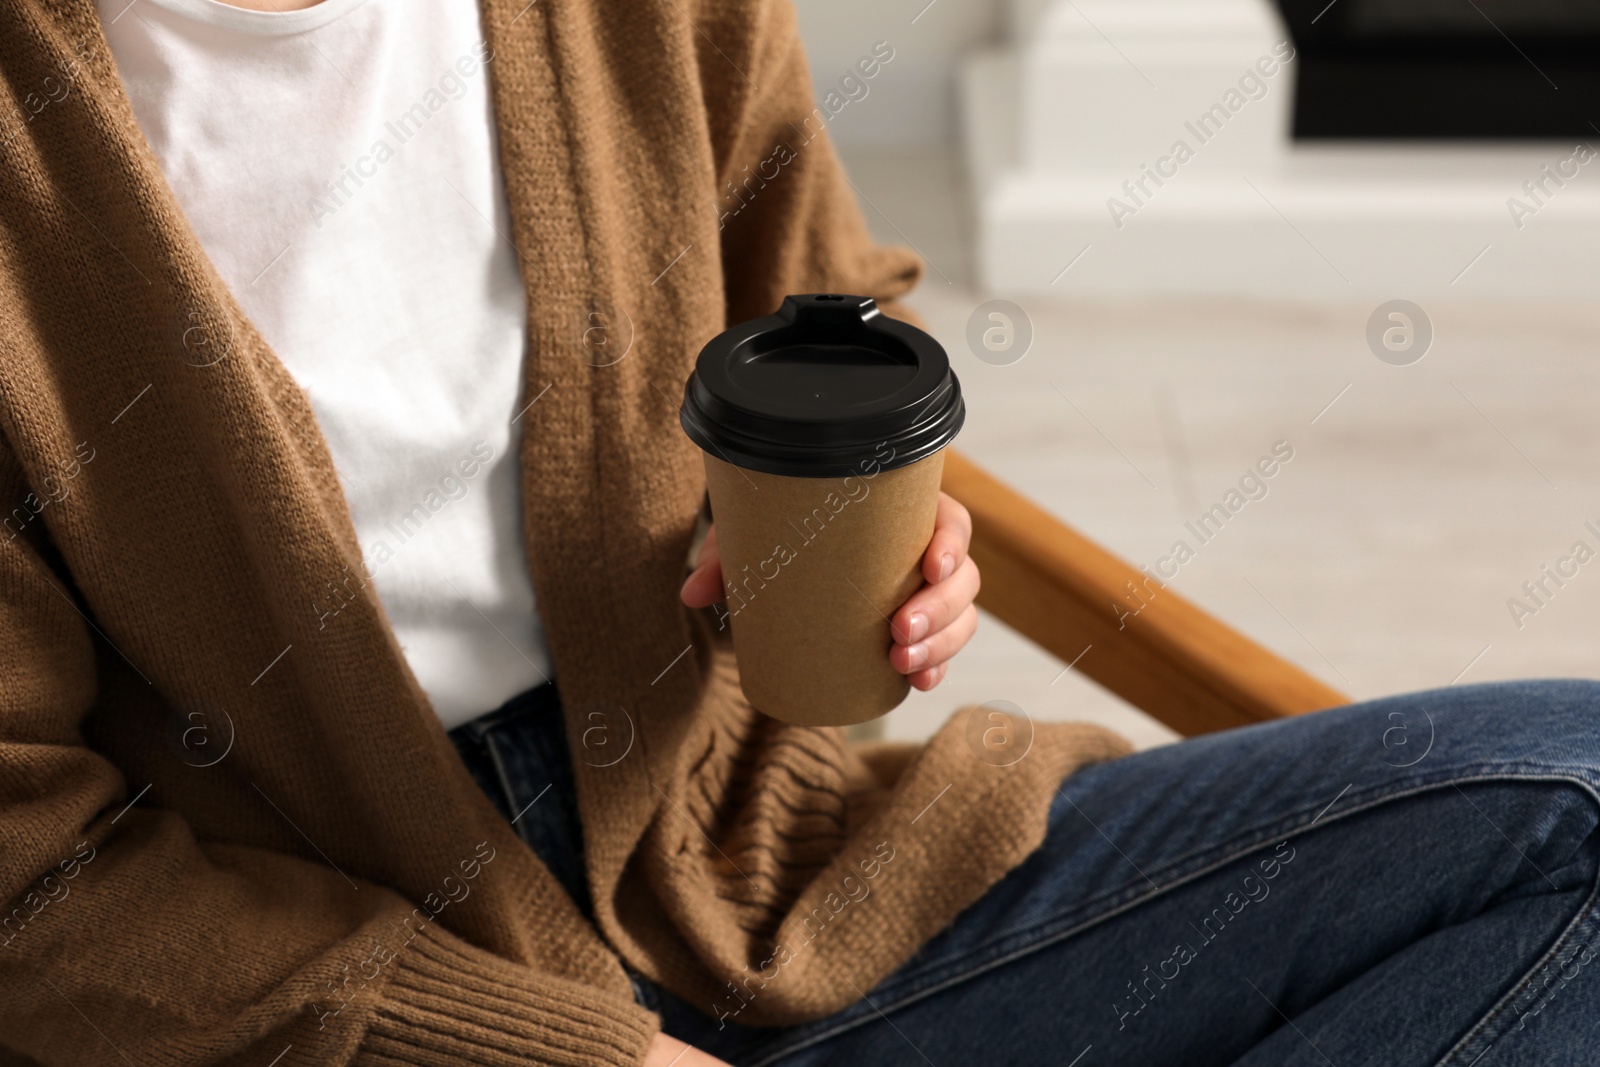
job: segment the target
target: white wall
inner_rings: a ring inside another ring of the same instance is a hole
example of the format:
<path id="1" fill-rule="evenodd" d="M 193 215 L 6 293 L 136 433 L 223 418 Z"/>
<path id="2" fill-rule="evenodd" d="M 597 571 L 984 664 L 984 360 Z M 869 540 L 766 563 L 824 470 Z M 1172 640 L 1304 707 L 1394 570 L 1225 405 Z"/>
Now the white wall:
<path id="1" fill-rule="evenodd" d="M 835 142 L 843 146 L 866 145 L 897 147 L 955 143 L 957 139 L 956 73 L 961 55 L 998 38 L 1003 16 L 1003 0 L 913 0 L 795 0 L 819 104 L 830 90 L 838 92 L 839 78 L 854 72 L 858 61 L 871 55 L 875 42 L 884 41 L 893 49 L 893 57 L 871 80 L 862 80 L 866 94 L 845 104 L 830 125 Z M 835 100 L 847 99 L 842 91 Z"/>

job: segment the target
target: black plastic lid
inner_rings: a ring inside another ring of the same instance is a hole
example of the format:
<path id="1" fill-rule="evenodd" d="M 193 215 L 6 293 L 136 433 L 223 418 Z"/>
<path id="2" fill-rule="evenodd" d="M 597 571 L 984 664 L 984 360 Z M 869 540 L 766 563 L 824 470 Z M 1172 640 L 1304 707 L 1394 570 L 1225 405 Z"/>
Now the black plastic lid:
<path id="1" fill-rule="evenodd" d="M 878 469 L 903 468 L 937 451 L 954 439 L 966 416 L 959 385 L 943 347 L 926 332 L 882 314 L 872 298 L 831 294 L 787 295 L 777 313 L 734 326 L 706 343 L 686 384 L 680 422 L 687 435 L 704 450 L 736 466 L 773 474 L 815 478 L 861 475 L 875 459 Z"/>

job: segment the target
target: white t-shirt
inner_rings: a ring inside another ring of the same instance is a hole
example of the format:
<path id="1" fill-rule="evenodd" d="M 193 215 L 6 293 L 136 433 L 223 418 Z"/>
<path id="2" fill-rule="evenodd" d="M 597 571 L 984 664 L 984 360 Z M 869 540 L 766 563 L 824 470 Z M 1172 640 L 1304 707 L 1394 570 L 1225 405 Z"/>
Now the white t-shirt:
<path id="1" fill-rule="evenodd" d="M 517 455 L 526 335 L 525 299 L 513 250 L 489 96 L 489 52 L 474 0 L 327 0 L 302 12 L 260 12 L 199 0 L 99 0 L 102 22 L 140 125 L 199 240 L 239 302 L 310 398 L 342 482 L 365 559 L 364 574 L 330 575 L 323 599 L 305 608 L 329 622 L 368 578 L 376 588 L 412 669 L 447 728 L 470 719 L 543 680 L 550 668 L 522 545 Z"/>

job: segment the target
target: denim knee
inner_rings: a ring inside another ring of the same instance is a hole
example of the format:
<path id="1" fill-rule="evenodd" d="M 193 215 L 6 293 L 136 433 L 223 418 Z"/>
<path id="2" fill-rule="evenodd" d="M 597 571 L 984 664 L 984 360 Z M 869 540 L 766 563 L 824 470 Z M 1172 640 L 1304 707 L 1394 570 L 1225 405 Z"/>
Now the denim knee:
<path id="1" fill-rule="evenodd" d="M 1443 752 L 1451 753 L 1456 761 L 1488 767 L 1570 774 L 1600 791 L 1600 681 L 1581 679 L 1554 679 L 1488 683 L 1436 690 L 1376 701 L 1376 706 L 1391 716 L 1406 712 L 1424 712 Z M 1419 760 L 1418 772 L 1425 773 L 1433 769 Z"/>

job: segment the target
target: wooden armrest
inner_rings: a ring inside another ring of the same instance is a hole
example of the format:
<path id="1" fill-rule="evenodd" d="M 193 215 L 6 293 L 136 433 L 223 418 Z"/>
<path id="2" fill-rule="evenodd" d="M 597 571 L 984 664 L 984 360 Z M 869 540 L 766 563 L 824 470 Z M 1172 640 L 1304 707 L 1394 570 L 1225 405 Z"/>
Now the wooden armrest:
<path id="1" fill-rule="evenodd" d="M 1186 736 L 1342 705 L 1348 698 L 1254 642 L 1097 545 L 951 449 L 944 462 L 943 489 L 969 509 L 974 527 L 971 552 L 983 575 L 978 605 L 991 613 L 1116 694 Z"/>

